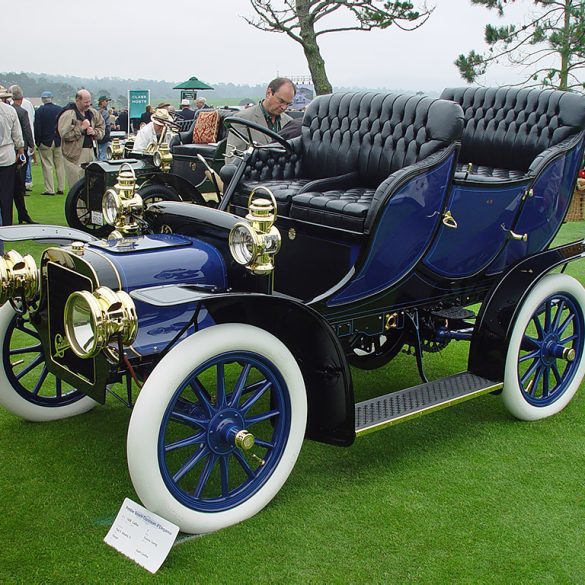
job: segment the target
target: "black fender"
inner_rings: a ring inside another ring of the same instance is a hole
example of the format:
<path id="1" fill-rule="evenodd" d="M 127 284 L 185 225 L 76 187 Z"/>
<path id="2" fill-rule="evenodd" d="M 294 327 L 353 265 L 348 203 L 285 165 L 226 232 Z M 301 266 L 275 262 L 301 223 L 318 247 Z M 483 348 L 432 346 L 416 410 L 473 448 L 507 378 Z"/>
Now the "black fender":
<path id="1" fill-rule="evenodd" d="M 578 241 L 532 255 L 519 262 L 506 272 L 495 284 L 486 297 L 479 313 L 472 337 L 468 361 L 468 369 L 471 373 L 496 381 L 503 381 L 506 357 L 514 323 L 525 299 L 539 281 L 553 269 L 585 256 L 585 241 Z"/>
<path id="2" fill-rule="evenodd" d="M 343 446 L 350 446 L 355 438 L 355 409 L 352 380 L 345 354 L 337 337 L 329 325 L 319 313 L 291 298 L 277 295 L 227 293 L 206 296 L 202 302 L 216 323 L 246 323 L 266 330 L 282 341 L 289 349 L 297 361 L 303 375 L 307 393 L 308 406 L 307 437 L 317 441 Z"/>
<path id="3" fill-rule="evenodd" d="M 180 197 L 185 201 L 192 201 L 195 203 L 202 205 L 207 205 L 199 190 L 191 183 L 185 179 L 175 174 L 161 172 L 159 171 L 147 176 L 145 182 L 140 185 L 140 187 L 144 187 L 148 185 L 157 184 L 165 185 L 171 187 L 176 190 Z"/>

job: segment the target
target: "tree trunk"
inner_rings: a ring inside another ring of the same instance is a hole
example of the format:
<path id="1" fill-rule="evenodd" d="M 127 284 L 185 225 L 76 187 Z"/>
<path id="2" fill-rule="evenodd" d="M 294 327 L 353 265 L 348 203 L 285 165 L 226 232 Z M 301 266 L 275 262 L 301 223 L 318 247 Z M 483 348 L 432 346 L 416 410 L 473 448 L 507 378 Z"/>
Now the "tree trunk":
<path id="1" fill-rule="evenodd" d="M 567 90 L 568 84 L 568 75 L 570 55 L 571 48 L 570 43 L 570 30 L 571 26 L 570 11 L 572 3 L 572 0 L 565 0 L 564 19 L 564 23 L 562 35 L 563 36 L 562 45 L 560 51 L 561 62 L 559 78 L 559 90 Z"/>
<path id="2" fill-rule="evenodd" d="M 327 94 L 332 92 L 332 87 L 328 79 L 325 67 L 325 63 L 321 55 L 314 29 L 314 22 L 309 10 L 310 6 L 308 0 L 296 0 L 296 10 L 300 26 L 300 36 L 302 40 L 302 46 L 317 95 Z"/>

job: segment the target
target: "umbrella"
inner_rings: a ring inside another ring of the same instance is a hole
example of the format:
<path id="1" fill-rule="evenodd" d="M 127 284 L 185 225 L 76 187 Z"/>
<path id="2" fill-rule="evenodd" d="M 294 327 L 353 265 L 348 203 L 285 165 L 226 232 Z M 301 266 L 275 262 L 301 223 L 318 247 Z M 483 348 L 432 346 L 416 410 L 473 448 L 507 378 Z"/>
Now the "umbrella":
<path id="1" fill-rule="evenodd" d="M 179 89 L 184 90 L 182 89 L 205 90 L 210 90 L 215 89 L 201 81 L 197 78 L 193 76 L 189 79 L 181 83 L 172 89 Z"/>

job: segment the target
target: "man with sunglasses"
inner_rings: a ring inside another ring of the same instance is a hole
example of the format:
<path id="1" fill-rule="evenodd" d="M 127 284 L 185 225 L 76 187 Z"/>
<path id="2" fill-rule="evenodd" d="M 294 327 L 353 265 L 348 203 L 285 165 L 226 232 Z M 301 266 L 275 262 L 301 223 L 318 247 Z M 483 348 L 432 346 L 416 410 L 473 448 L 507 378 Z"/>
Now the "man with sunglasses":
<path id="1" fill-rule="evenodd" d="M 266 90 L 266 95 L 264 99 L 254 106 L 238 112 L 236 116 L 252 121 L 275 132 L 279 132 L 293 119 L 283 112 L 291 105 L 296 92 L 296 88 L 293 82 L 288 78 L 280 77 L 271 81 Z M 246 147 L 245 143 L 230 131 L 228 137 L 226 151 L 226 164 L 232 163 L 234 157 L 234 150 L 242 152 Z M 270 138 L 258 131 L 251 131 L 252 138 L 261 145 L 271 142 Z"/>

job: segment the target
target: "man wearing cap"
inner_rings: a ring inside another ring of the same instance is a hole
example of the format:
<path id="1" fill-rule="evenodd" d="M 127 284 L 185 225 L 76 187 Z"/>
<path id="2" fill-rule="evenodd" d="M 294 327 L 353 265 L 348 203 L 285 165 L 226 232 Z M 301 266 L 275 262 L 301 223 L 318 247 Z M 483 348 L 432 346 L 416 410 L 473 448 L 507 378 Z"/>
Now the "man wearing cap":
<path id="1" fill-rule="evenodd" d="M 181 110 L 176 114 L 185 120 L 193 120 L 195 113 L 190 107 L 190 103 L 189 99 L 182 99 L 180 104 Z"/>
<path id="2" fill-rule="evenodd" d="M 13 95 L 0 84 L 0 225 L 12 225 L 12 212 L 13 198 L 18 157 L 24 156 L 24 141 L 16 110 L 4 101 Z M 0 251 L 3 251 L 3 244 L 0 240 Z"/>
<path id="3" fill-rule="evenodd" d="M 75 97 L 75 101 L 65 106 L 57 121 L 57 128 L 62 141 L 61 145 L 69 189 L 84 176 L 84 170 L 81 165 L 93 161 L 97 150 L 97 141 L 104 137 L 104 121 L 102 115 L 91 106 L 91 95 L 89 91 L 83 89 L 78 91 Z"/>
<path id="4" fill-rule="evenodd" d="M 133 152 L 144 152 L 151 143 L 157 143 L 162 135 L 165 128 L 164 122 L 170 122 L 174 120 L 166 109 L 156 109 L 152 116 L 152 121 L 141 128 L 136 137 L 133 148 Z M 163 141 L 169 143 L 172 133 L 167 130 L 164 134 Z"/>
<path id="5" fill-rule="evenodd" d="M 53 103 L 53 94 L 49 91 L 44 91 L 41 95 L 42 104 L 37 110 L 34 123 L 34 132 L 36 145 L 40 155 L 42 171 L 44 180 L 44 190 L 43 195 L 54 195 L 54 170 L 57 177 L 57 194 L 63 194 L 65 187 L 65 173 L 61 148 L 61 140 L 56 131 L 57 118 L 63 108 Z"/>
<path id="6" fill-rule="evenodd" d="M 98 141 L 98 160 L 103 161 L 107 160 L 106 154 L 108 145 L 110 141 L 111 126 L 110 121 L 110 116 L 108 110 L 108 102 L 112 100 L 106 96 L 100 96 L 98 99 L 98 109 L 103 118 L 105 127 L 104 137 Z"/>

